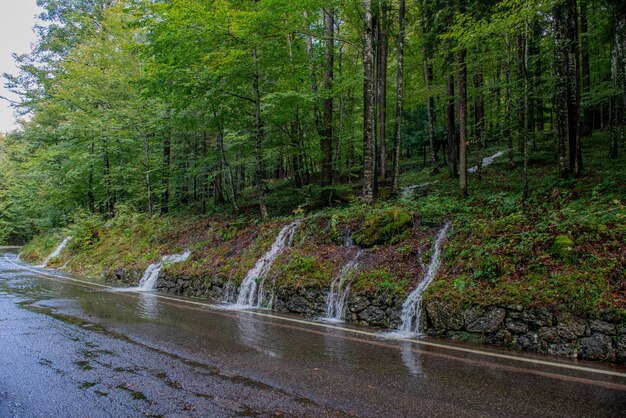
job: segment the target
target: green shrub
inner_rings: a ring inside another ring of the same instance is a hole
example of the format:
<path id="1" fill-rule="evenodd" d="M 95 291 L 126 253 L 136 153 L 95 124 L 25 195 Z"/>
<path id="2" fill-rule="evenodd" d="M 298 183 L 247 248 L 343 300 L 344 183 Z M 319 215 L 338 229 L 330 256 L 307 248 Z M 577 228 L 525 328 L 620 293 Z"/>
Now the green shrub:
<path id="1" fill-rule="evenodd" d="M 550 250 L 551 255 L 555 258 L 560 259 L 564 259 L 571 255 L 573 251 L 574 247 L 574 243 L 572 239 L 565 235 L 558 235 L 554 240 Z"/>
<path id="2" fill-rule="evenodd" d="M 102 230 L 102 221 L 100 217 L 89 212 L 85 211 L 78 211 L 74 219 L 74 224 L 71 229 L 71 233 L 74 238 L 71 243 L 71 248 L 82 248 L 90 246 L 94 244 L 99 240 Z"/>
<path id="3" fill-rule="evenodd" d="M 354 240 L 359 246 L 366 247 L 371 247 L 375 245 L 382 245 L 395 242 L 401 239 L 408 230 L 412 220 L 412 215 L 401 209 L 391 209 L 369 214 L 366 218 L 363 228 L 354 234 Z"/>

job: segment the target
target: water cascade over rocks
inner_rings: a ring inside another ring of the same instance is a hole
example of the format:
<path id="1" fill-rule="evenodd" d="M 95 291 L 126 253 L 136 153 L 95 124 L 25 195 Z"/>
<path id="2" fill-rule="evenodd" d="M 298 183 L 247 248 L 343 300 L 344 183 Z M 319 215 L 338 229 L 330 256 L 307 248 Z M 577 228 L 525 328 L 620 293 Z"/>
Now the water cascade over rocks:
<path id="1" fill-rule="evenodd" d="M 327 305 L 325 321 L 336 322 L 343 322 L 345 314 L 345 303 L 351 287 L 351 281 L 346 282 L 347 280 L 358 267 L 360 258 L 365 251 L 359 249 L 353 258 L 344 265 L 339 273 L 331 283 L 327 301 Z M 347 234 L 344 243 L 345 247 L 354 247 L 354 243 L 351 234 Z"/>
<path id="2" fill-rule="evenodd" d="M 239 288 L 236 306 L 243 307 L 263 307 L 265 302 L 266 294 L 264 286 L 264 282 L 274 262 L 281 253 L 287 248 L 291 246 L 296 232 L 302 220 L 297 220 L 282 228 L 273 244 L 268 252 L 263 255 L 256 263 L 254 267 L 249 271 L 241 284 Z"/>
<path id="3" fill-rule="evenodd" d="M 482 160 L 481 164 L 481 168 L 484 168 L 490 165 L 494 162 L 494 160 L 502 156 L 506 152 L 502 151 L 498 151 L 498 152 L 491 156 L 486 157 Z M 478 170 L 478 166 L 474 166 L 466 170 L 470 173 L 476 173 Z"/>
<path id="4" fill-rule="evenodd" d="M 163 256 L 157 263 L 150 264 L 147 269 L 146 269 L 138 287 L 134 290 L 145 291 L 155 290 L 158 278 L 161 270 L 165 265 L 186 261 L 191 256 L 191 252 L 188 250 L 181 254 Z"/>
<path id="5" fill-rule="evenodd" d="M 53 252 L 49 254 L 47 258 L 44 260 L 42 264 L 37 267 L 45 268 L 51 260 L 59 256 L 73 238 L 72 236 L 68 236 L 57 246 Z"/>
<path id="6" fill-rule="evenodd" d="M 421 328 L 421 305 L 423 293 L 435 277 L 441 263 L 441 258 L 442 244 L 446 237 L 451 223 L 447 222 L 439 232 L 435 243 L 431 260 L 425 273 L 418 285 L 409 295 L 403 305 L 401 316 L 402 323 L 394 335 L 402 337 L 411 337 L 421 335 L 420 326 Z"/>
<path id="7" fill-rule="evenodd" d="M 428 182 L 420 184 L 405 187 L 401 189 L 401 198 L 405 199 L 409 199 L 413 197 L 417 190 L 425 187 L 431 185 L 438 183 L 437 179 L 436 181 Z"/>

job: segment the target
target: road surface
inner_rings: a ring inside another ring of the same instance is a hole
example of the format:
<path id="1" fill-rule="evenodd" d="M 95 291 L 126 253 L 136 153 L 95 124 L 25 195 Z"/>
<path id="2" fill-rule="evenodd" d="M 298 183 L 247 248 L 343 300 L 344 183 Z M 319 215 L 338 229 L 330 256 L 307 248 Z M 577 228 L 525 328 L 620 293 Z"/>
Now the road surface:
<path id="1" fill-rule="evenodd" d="M 280 415 L 297 416 L 624 416 L 626 412 L 626 368 L 506 351 L 429 339 L 416 341 L 384 339 L 376 330 L 306 320 L 300 317 L 276 315 L 264 310 L 247 311 L 229 310 L 216 303 L 179 298 L 157 293 L 114 292 L 108 286 L 50 270 L 40 269 L 19 261 L 14 250 L 0 249 L 0 417 L 11 416 L 237 416 Z"/>

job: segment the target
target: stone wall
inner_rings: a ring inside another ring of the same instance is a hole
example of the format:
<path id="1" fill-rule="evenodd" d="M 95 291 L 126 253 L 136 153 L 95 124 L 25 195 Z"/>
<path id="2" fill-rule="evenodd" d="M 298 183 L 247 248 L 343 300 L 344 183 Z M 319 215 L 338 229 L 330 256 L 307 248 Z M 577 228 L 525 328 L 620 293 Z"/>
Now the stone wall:
<path id="1" fill-rule="evenodd" d="M 346 322 L 382 328 L 394 328 L 399 325 L 401 308 L 403 300 L 396 297 L 384 294 L 350 294 L 346 302 Z M 327 301 L 329 290 L 312 287 L 306 288 L 281 288 L 276 292 L 274 300 L 274 309 L 280 312 L 300 314 L 310 317 L 324 317 L 326 313 Z"/>
<path id="2" fill-rule="evenodd" d="M 599 319 L 579 318 L 572 315 L 560 314 L 543 308 L 526 309 L 519 305 L 464 309 L 459 309 L 442 301 L 434 300 L 425 303 L 422 327 L 429 336 L 482 344 L 490 344 L 509 348 L 575 358 L 626 363 L 626 324 L 609 315 Z M 347 301 L 346 322 L 386 329 L 396 329 L 400 324 L 400 315 L 404 298 L 386 294 L 350 294 Z M 157 290 L 167 293 L 225 302 L 234 302 L 237 291 L 236 287 L 220 278 L 181 277 L 162 272 L 157 283 Z M 297 314 L 315 318 L 325 316 L 328 290 L 315 287 L 279 288 L 274 295 L 274 309 L 279 312 Z M 116 269 L 106 275 L 108 280 L 129 285 L 137 285 L 142 273 L 120 269 Z"/>
<path id="3" fill-rule="evenodd" d="M 503 307 L 495 306 L 462 310 L 440 301 L 431 301 L 426 304 L 426 327 L 428 335 L 478 343 L 484 343 L 530 351 L 575 358 L 626 363 L 626 324 L 620 322 L 609 314 L 600 319 L 579 318 L 568 314 L 559 314 L 546 309 L 525 309 L 521 306 L 517 305 Z"/>

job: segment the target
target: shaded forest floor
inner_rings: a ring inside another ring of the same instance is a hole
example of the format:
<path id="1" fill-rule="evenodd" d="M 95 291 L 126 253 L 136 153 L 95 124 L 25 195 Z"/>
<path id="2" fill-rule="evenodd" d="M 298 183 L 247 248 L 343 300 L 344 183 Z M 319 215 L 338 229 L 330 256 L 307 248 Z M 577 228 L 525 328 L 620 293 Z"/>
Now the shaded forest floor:
<path id="1" fill-rule="evenodd" d="M 563 180 L 556 176 L 554 142 L 551 136 L 537 137 L 529 162 L 529 196 L 525 205 L 521 204 L 523 184 L 523 162 L 516 151 L 515 167 L 510 169 L 506 153 L 479 173 L 469 175 L 470 198 L 460 199 L 457 181 L 449 177 L 444 167 L 435 175 L 430 167 L 407 163 L 403 166 L 402 187 L 419 186 L 399 199 L 382 199 L 372 206 L 359 204 L 359 184 L 337 186 L 344 202 L 333 208 L 317 209 L 319 189 L 313 186 L 296 189 L 286 181 L 270 182 L 267 202 L 273 220 L 263 223 L 257 216 L 253 190 L 247 190 L 240 202 L 245 211 L 240 216 L 231 215 L 227 207 L 217 208 L 209 215 L 192 217 L 181 213 L 151 219 L 121 206 L 115 219 L 105 222 L 86 214 L 80 216 L 72 226 L 40 235 L 24 248 L 23 259 L 39 263 L 67 234 L 75 237 L 66 251 L 51 266 L 65 266 L 68 271 L 95 278 L 110 277 L 119 269 L 131 271 L 137 278 L 148 264 L 165 254 L 177 253 L 189 248 L 194 252 L 189 262 L 169 266 L 166 273 L 186 277 L 193 281 L 239 283 L 258 258 L 267 250 L 283 225 L 296 217 L 307 216 L 296 236 L 293 247 L 280 256 L 271 273 L 277 287 L 304 288 L 327 288 L 344 263 L 353 257 L 356 249 L 343 246 L 345 233 L 353 232 L 356 243 L 367 250 L 353 283 L 353 291 L 402 299 L 414 288 L 424 272 L 423 263 L 428 263 L 434 237 L 443 223 L 450 219 L 452 228 L 444 248 L 442 267 L 426 296 L 462 306 L 517 305 L 539 307 L 591 317 L 608 315 L 626 318 L 626 160 L 623 149 L 618 160 L 607 160 L 608 139 L 604 133 L 583 139 L 584 176 L 575 180 Z M 481 159 L 506 149 L 506 144 L 495 144 L 484 150 L 472 148 L 469 159 L 471 167 Z M 384 198 L 389 193 L 384 184 L 379 191 Z"/>

